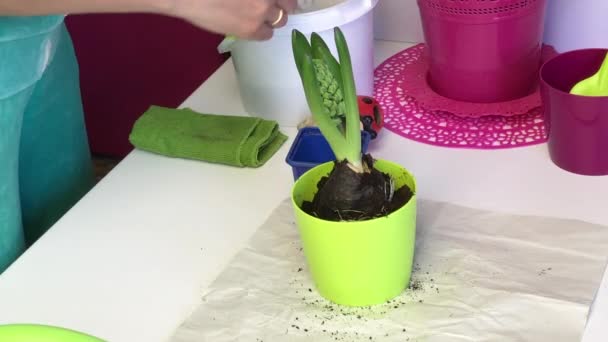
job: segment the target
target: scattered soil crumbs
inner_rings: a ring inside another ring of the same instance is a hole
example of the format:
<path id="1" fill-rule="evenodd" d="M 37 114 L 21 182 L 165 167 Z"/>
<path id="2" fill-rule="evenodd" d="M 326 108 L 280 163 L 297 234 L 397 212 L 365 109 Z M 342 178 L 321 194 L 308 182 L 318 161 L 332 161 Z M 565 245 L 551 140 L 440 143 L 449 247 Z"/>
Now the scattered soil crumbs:
<path id="1" fill-rule="evenodd" d="M 287 335 L 294 334 L 300 336 L 308 336 L 312 338 L 322 336 L 333 341 L 353 342 L 362 341 L 410 341 L 408 322 L 408 315 L 412 314 L 412 308 L 422 305 L 440 292 L 434 273 L 425 270 L 432 270 L 432 265 L 425 265 L 424 272 L 421 265 L 416 264 L 412 272 L 412 278 L 408 287 L 400 296 L 378 305 L 365 307 L 350 307 L 334 304 L 321 297 L 315 289 L 309 288 L 308 271 L 301 268 L 293 269 L 294 279 L 289 283 L 293 290 L 293 295 L 302 305 L 298 310 L 301 314 L 293 318 L 286 328 Z M 390 326 L 384 322 L 393 322 Z M 412 342 L 416 340 L 412 338 Z"/>
<path id="2" fill-rule="evenodd" d="M 545 269 L 541 269 L 538 273 L 539 276 L 542 276 L 546 274 L 553 269 L 550 267 L 549 267 Z"/>

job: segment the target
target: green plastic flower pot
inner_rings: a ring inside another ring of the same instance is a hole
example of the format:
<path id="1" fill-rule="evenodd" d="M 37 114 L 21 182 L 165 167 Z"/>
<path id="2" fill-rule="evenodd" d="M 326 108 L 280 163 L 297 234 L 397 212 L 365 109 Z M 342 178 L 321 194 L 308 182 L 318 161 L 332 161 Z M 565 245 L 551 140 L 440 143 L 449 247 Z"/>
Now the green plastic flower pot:
<path id="1" fill-rule="evenodd" d="M 86 334 L 71 330 L 57 327 L 34 324 L 12 324 L 10 325 L 0 325 L 0 341 L 21 342 L 104 342 L 104 341 L 95 337 Z"/>
<path id="2" fill-rule="evenodd" d="M 382 303 L 399 295 L 408 285 L 410 280 L 415 246 L 416 226 L 416 189 L 415 178 L 405 169 L 397 164 L 379 159 L 375 165 L 377 169 L 390 175 L 395 179 L 396 189 L 407 184 L 414 194 L 410 201 L 396 211 L 384 217 L 364 221 L 348 222 L 336 222 L 319 219 L 304 212 L 301 208 L 302 202 L 312 200 L 317 190 L 317 183 L 324 176 L 328 175 L 333 167 L 333 162 L 322 164 L 310 170 L 300 177 L 294 185 L 292 192 L 292 201 L 303 247 L 312 278 L 319 293 L 325 298 L 337 304 L 349 306 L 368 306 Z"/>

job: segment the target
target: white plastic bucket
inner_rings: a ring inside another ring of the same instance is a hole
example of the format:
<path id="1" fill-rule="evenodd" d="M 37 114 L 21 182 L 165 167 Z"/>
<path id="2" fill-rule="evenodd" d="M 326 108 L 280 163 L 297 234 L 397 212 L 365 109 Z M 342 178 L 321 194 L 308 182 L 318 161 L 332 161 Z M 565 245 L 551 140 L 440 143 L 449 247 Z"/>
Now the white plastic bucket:
<path id="1" fill-rule="evenodd" d="M 552 0 L 548 2 L 548 7 L 546 17 L 544 42 L 555 47 L 557 51 L 561 53 L 579 49 L 590 48 L 608 48 L 608 20 L 606 20 L 606 13 L 608 13 L 608 0 Z"/>
<path id="2" fill-rule="evenodd" d="M 290 15 L 287 26 L 276 30 L 272 39 L 264 42 L 246 41 L 237 41 L 231 48 L 232 57 L 238 80 L 240 93 L 246 111 L 252 115 L 275 121 L 284 126 L 296 126 L 310 115 L 300 78 L 294 61 L 291 42 L 292 29 L 297 29 L 309 37 L 311 32 L 316 32 L 322 36 L 336 57 L 333 29 L 336 25 L 341 28 L 349 45 L 358 95 L 373 95 L 374 56 L 373 51 L 373 10 L 379 0 L 346 0 L 336 5 L 320 10 Z"/>

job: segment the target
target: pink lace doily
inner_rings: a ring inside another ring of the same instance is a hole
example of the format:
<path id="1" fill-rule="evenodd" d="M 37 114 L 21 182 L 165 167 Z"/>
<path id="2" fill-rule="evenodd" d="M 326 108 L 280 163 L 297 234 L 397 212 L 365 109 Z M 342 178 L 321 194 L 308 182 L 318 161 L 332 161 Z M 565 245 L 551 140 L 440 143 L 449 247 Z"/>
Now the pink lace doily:
<path id="1" fill-rule="evenodd" d="M 538 89 L 528 96 L 510 101 L 493 103 L 472 103 L 459 101 L 444 97 L 434 91 L 427 82 L 427 77 L 429 62 L 425 44 L 419 44 L 400 52 L 389 58 L 376 68 L 375 72 L 376 86 L 386 89 L 394 89 L 400 86 L 406 94 L 415 98 L 418 105 L 429 110 L 437 110 L 449 112 L 455 115 L 465 117 L 480 117 L 490 115 L 509 116 L 525 114 L 542 104 Z M 547 60 L 557 53 L 551 46 L 544 46 L 542 52 L 543 60 Z"/>
<path id="2" fill-rule="evenodd" d="M 460 117 L 444 111 L 429 111 L 419 106 L 414 98 L 405 94 L 402 88 L 392 89 L 385 84 L 378 84 L 376 98 L 384 110 L 384 118 L 385 128 L 403 137 L 416 141 L 437 146 L 478 149 L 501 149 L 527 146 L 546 142 L 547 136 L 542 111 L 539 106 L 526 114 L 507 117 L 503 116 L 487 116 L 476 118 L 468 118 Z"/>

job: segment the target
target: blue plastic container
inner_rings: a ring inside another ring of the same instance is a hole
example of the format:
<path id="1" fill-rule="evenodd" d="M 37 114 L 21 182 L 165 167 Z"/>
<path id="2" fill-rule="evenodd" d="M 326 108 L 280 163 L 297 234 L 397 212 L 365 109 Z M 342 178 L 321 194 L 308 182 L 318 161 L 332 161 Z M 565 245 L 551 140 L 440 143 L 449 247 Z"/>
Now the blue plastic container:
<path id="1" fill-rule="evenodd" d="M 307 127 L 300 129 L 292 145 L 286 158 L 286 161 L 292 168 L 294 180 L 296 180 L 307 171 L 316 166 L 327 162 L 335 160 L 335 156 L 328 142 L 317 127 Z M 362 131 L 362 153 L 366 153 L 371 138 L 371 136 L 367 131 Z"/>

